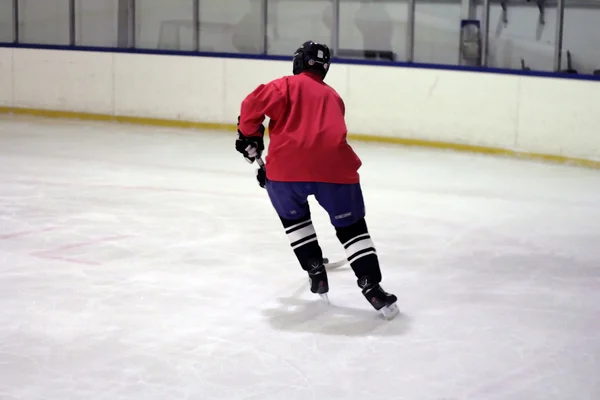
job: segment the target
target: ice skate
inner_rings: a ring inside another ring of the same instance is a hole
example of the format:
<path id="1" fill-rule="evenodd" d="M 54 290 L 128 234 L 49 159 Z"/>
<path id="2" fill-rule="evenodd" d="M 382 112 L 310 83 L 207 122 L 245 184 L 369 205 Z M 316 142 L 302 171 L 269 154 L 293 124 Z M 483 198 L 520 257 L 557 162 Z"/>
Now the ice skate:
<path id="1" fill-rule="evenodd" d="M 363 295 L 376 310 L 381 312 L 386 319 L 390 320 L 400 313 L 397 304 L 397 298 L 395 295 L 385 292 L 378 283 L 369 283 L 368 276 L 360 279 L 358 283 L 362 290 Z"/>
<path id="2" fill-rule="evenodd" d="M 311 265 L 311 268 L 308 272 L 310 289 L 312 293 L 319 294 L 322 299 L 329 302 L 327 293 L 329 289 L 328 284 L 328 280 L 327 273 L 323 264 L 324 263 L 315 263 Z"/>

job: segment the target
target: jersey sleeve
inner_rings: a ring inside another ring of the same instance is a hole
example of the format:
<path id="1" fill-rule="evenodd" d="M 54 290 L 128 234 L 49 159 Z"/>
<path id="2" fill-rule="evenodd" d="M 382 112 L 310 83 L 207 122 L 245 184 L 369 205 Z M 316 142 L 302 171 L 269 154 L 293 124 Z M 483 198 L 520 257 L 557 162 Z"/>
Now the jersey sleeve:
<path id="1" fill-rule="evenodd" d="M 345 104 L 343 100 L 339 95 L 338 98 L 338 99 L 341 111 L 342 111 L 342 114 L 345 118 L 345 111 L 346 113 Z"/>
<path id="2" fill-rule="evenodd" d="M 338 105 L 343 116 L 345 117 L 346 110 L 345 105 L 345 103 L 342 98 L 337 91 L 330 86 L 328 86 L 331 91 L 333 94 Z"/>
<path id="3" fill-rule="evenodd" d="M 282 78 L 259 86 L 244 99 L 241 106 L 240 117 L 238 128 L 245 136 L 254 136 L 259 134 L 257 132 L 259 127 L 267 117 L 274 120 L 278 120 L 283 114 L 287 105 L 287 98 L 284 94 L 286 81 Z"/>

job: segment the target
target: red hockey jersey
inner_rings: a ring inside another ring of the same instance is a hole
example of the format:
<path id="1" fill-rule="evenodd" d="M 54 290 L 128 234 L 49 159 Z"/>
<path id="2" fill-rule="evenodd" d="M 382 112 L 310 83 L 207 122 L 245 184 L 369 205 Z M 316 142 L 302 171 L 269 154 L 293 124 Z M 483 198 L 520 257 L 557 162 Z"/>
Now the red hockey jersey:
<path id="1" fill-rule="evenodd" d="M 270 119 L 269 128 L 270 142 L 266 159 L 267 179 L 274 181 L 301 182 L 359 183 L 358 169 L 361 165 L 361 161 L 346 140 L 347 130 L 345 122 L 345 104 L 336 91 L 324 82 L 320 77 L 309 72 L 304 72 L 298 75 L 287 76 L 259 86 L 243 100 L 241 107 L 239 129 L 246 136 L 258 135 L 257 130 L 267 115 Z"/>

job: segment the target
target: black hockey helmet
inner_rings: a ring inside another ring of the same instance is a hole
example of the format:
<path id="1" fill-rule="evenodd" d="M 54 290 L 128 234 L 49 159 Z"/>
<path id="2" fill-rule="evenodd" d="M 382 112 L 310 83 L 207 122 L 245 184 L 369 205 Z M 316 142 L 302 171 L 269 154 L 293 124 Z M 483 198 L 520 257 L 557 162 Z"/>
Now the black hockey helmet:
<path id="1" fill-rule="evenodd" d="M 330 51 L 328 46 L 312 41 L 307 41 L 298 48 L 294 54 L 293 61 L 293 74 L 297 75 L 305 71 L 313 71 L 319 75 L 324 79 L 330 67 Z"/>

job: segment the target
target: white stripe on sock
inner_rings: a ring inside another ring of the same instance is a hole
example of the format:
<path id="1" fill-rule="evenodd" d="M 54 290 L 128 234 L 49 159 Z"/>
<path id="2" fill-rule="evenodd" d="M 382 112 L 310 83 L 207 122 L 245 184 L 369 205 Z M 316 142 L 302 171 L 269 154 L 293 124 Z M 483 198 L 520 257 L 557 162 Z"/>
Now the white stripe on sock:
<path id="1" fill-rule="evenodd" d="M 310 225 L 287 234 L 287 235 L 289 239 L 290 243 L 293 243 L 316 233 L 313 225 L 311 223 Z"/>
<path id="2" fill-rule="evenodd" d="M 347 258 L 349 259 L 355 254 L 359 252 L 368 248 L 374 248 L 374 244 L 370 238 L 365 238 L 363 239 L 358 241 L 352 244 L 345 250 L 346 252 Z M 355 237 L 353 240 L 356 239 Z"/>
<path id="3" fill-rule="evenodd" d="M 309 240 L 305 241 L 304 241 L 294 246 L 292 246 L 293 251 L 294 250 L 309 243 L 319 240 L 317 239 L 319 238 L 315 237 Z"/>
<path id="4" fill-rule="evenodd" d="M 376 252 L 374 251 L 367 251 L 369 252 L 365 252 L 365 253 L 358 256 L 351 261 L 352 263 L 366 256 L 371 255 L 376 255 Z"/>
<path id="5" fill-rule="evenodd" d="M 355 241 L 355 240 L 367 237 L 369 237 L 369 233 L 365 233 L 354 237 L 342 245 L 345 247 L 346 247 L 348 243 Z"/>

